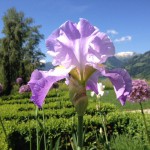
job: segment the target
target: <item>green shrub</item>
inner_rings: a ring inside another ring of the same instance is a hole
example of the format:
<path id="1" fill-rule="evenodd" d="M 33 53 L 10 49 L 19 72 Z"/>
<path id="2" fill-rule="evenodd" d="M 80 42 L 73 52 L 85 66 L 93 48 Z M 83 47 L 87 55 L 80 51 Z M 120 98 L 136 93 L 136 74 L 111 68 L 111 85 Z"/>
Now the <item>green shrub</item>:
<path id="1" fill-rule="evenodd" d="M 123 134 L 122 135 L 118 135 L 118 136 L 111 139 L 110 144 L 111 150 L 150 150 L 150 148 L 142 139 L 135 137 L 130 136 L 132 135 Z"/>
<path id="2" fill-rule="evenodd" d="M 143 121 L 141 114 L 141 113 L 124 112 L 119 112 L 120 111 L 116 112 L 110 113 L 107 115 L 107 123 L 108 121 L 107 125 L 110 131 L 109 132 L 110 137 L 112 134 L 115 135 L 121 134 L 125 132 L 126 133 L 127 133 L 132 136 L 139 137 L 142 139 L 145 138 L 144 126 Z M 147 122 L 150 122 L 150 116 L 148 115 L 146 115 Z M 150 124 L 148 124 L 148 130 L 150 133 Z"/>
<path id="3" fill-rule="evenodd" d="M 107 114 L 107 125 L 106 123 L 107 128 L 107 132 L 109 136 L 109 139 L 116 138 L 116 142 L 117 140 L 119 135 L 126 133 L 127 134 L 131 137 L 137 139 L 144 141 L 142 142 L 146 141 L 145 136 L 143 132 L 143 123 L 140 114 L 127 113 L 117 112 L 113 112 L 115 113 L 111 113 Z M 47 144 L 54 143 L 52 144 L 56 143 L 57 140 L 60 136 L 60 142 L 61 144 L 60 149 L 65 149 L 67 148 L 68 150 L 71 148 L 70 141 L 71 138 L 73 133 L 76 133 L 77 118 L 76 115 L 71 116 L 73 117 L 67 118 L 60 117 L 58 118 L 52 117 L 47 119 L 46 117 L 45 122 L 45 128 L 43 128 L 42 123 L 43 125 L 42 120 L 38 120 L 41 122 L 38 127 L 41 139 L 41 144 L 42 146 L 43 138 L 43 132 L 45 132 L 47 139 Z M 9 142 L 9 146 L 16 150 L 17 146 L 24 145 L 19 148 L 23 149 L 23 147 L 28 147 L 29 145 L 29 141 L 30 131 L 32 135 L 32 143 L 35 147 L 36 143 L 36 121 L 34 120 L 28 120 L 25 122 L 16 123 L 15 119 L 14 121 L 8 121 L 4 122 L 7 128 Z M 97 141 L 97 135 L 100 135 L 99 129 L 102 128 L 102 124 L 100 116 L 96 116 L 86 115 L 84 117 L 84 124 L 85 138 L 84 145 L 87 147 L 93 145 L 93 147 L 98 145 L 94 142 Z M 150 116 L 147 116 L 147 119 L 150 120 Z M 104 137 L 104 131 L 101 136 Z M 14 137 L 17 141 L 17 144 L 14 139 Z M 148 127 L 148 128 L 150 132 L 150 127 Z M 116 145 L 112 145 L 113 148 Z M 29 129 L 29 125 L 30 123 L 30 127 Z M 105 143 L 101 143 L 102 145 Z M 21 143 L 23 144 L 18 144 Z"/>

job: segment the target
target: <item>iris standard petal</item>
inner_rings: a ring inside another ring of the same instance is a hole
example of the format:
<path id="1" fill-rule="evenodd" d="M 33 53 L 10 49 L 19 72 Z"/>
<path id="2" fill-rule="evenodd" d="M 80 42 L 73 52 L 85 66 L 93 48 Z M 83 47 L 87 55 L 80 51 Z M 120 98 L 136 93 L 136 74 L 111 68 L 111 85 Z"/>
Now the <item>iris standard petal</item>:
<path id="1" fill-rule="evenodd" d="M 68 21 L 64 23 L 60 28 L 60 30 L 64 31 L 60 34 L 67 34 L 65 35 L 69 38 L 67 39 L 75 40 L 80 38 L 80 34 L 74 23 L 70 21 Z"/>
<path id="2" fill-rule="evenodd" d="M 48 54 L 49 54 L 54 58 L 52 63 L 53 63 L 54 66 L 60 65 L 66 67 L 64 68 L 68 68 L 71 64 L 72 65 L 76 66 L 78 63 L 75 55 L 74 52 L 75 45 L 77 45 L 75 40 L 80 38 L 80 34 L 79 32 L 71 21 L 67 21 L 57 30 L 51 35 L 49 37 L 46 41 L 46 45 L 48 49 Z"/>
<path id="3" fill-rule="evenodd" d="M 77 27 L 80 32 L 82 38 L 90 36 L 95 30 L 96 30 L 94 26 L 91 25 L 88 21 L 88 20 L 81 18 L 80 19 L 80 20 L 77 25 Z"/>
<path id="4" fill-rule="evenodd" d="M 96 63 L 100 63 L 98 64 L 104 63 L 107 59 L 109 57 L 114 55 L 115 53 L 115 48 L 112 42 L 108 36 L 104 33 L 98 32 L 95 37 L 91 42 L 87 57 L 87 60 L 92 63 L 93 62 L 94 64 L 96 59 Z"/>
<path id="5" fill-rule="evenodd" d="M 53 65 L 62 65 L 66 68 L 67 68 L 71 65 L 78 68 L 80 72 L 84 72 L 86 65 L 93 66 L 93 64 L 101 63 L 105 62 L 108 57 L 113 55 L 114 53 L 114 45 L 106 34 L 100 32 L 96 27 L 91 25 L 86 19 L 80 19 L 78 23 L 79 24 L 72 23 L 74 22 L 68 21 L 66 22 L 57 29 L 46 41 L 46 45 L 48 49 L 50 55 L 52 55 L 54 59 L 53 60 Z"/>
<path id="6" fill-rule="evenodd" d="M 60 33 L 60 29 L 55 30 L 51 35 L 50 35 L 46 41 L 46 46 L 48 49 L 48 50 L 56 52 L 55 51 L 55 49 L 54 51 L 55 47 L 57 47 L 58 46 L 59 48 L 59 44 L 57 42 L 57 37 L 59 37 Z"/>
<path id="7" fill-rule="evenodd" d="M 32 74 L 31 77 L 30 81 L 28 83 L 29 87 L 30 86 L 32 93 L 31 101 L 33 101 L 35 105 L 36 105 L 40 108 L 41 108 L 44 102 L 44 100 L 50 88 L 52 87 L 53 83 L 54 83 L 62 79 L 67 77 L 68 76 L 68 72 L 67 71 L 69 70 L 65 70 L 61 69 L 59 73 L 58 72 L 59 69 L 55 69 L 57 70 L 51 70 L 46 72 L 42 71 L 35 70 Z"/>

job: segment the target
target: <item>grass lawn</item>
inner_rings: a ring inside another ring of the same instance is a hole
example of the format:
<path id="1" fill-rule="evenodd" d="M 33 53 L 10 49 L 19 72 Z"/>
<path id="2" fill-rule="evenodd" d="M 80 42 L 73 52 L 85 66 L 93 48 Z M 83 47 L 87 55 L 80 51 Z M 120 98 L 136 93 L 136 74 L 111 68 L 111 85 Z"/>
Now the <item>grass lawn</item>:
<path id="1" fill-rule="evenodd" d="M 113 89 L 110 89 L 108 94 L 106 94 L 100 98 L 100 101 L 104 103 L 110 103 L 115 105 L 118 109 L 123 110 L 136 110 L 140 109 L 140 107 L 139 103 L 134 103 L 127 101 L 125 105 L 123 107 L 121 104 L 117 98 L 116 100 L 116 96 L 115 93 Z M 142 103 L 144 109 L 150 109 L 150 100 L 148 101 L 146 101 Z M 90 99 L 94 100 L 97 98 L 95 97 L 91 98 Z M 90 93 L 88 93 L 88 94 L 90 98 Z"/>

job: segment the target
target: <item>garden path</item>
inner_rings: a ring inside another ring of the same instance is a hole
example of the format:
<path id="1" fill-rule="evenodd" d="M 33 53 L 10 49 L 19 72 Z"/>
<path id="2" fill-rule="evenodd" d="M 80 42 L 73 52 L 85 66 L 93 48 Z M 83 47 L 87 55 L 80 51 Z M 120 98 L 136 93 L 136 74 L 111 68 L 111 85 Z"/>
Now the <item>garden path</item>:
<path id="1" fill-rule="evenodd" d="M 144 109 L 144 113 L 150 114 L 150 109 Z M 141 110 L 132 110 L 134 111 L 129 111 L 132 112 L 141 112 Z"/>

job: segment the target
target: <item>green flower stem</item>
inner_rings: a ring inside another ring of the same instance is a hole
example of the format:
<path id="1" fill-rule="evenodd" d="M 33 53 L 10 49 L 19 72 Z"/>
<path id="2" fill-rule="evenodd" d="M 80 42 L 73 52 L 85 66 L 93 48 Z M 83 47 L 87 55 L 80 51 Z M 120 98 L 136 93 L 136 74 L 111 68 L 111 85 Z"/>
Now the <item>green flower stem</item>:
<path id="1" fill-rule="evenodd" d="M 0 121 L 3 131 L 5 135 L 7 141 L 7 134 L 2 120 L 1 115 L 0 117 Z"/>
<path id="2" fill-rule="evenodd" d="M 147 139 L 150 145 L 150 137 L 148 133 L 148 128 L 147 127 L 145 115 L 143 109 L 142 104 L 143 103 L 139 102 L 141 109 L 141 111 L 144 123 L 146 135 L 147 135 Z"/>
<path id="3" fill-rule="evenodd" d="M 39 135 L 38 126 L 38 107 L 36 107 L 36 138 L 37 150 L 39 150 L 39 138 L 38 133 Z"/>
<path id="4" fill-rule="evenodd" d="M 47 149 L 46 140 L 45 127 L 45 121 L 44 110 L 42 108 L 43 118 L 43 122 L 44 134 L 44 144 L 45 150 Z"/>
<path id="5" fill-rule="evenodd" d="M 106 143 L 109 148 L 109 144 L 108 140 L 107 135 L 106 122 L 106 118 L 105 114 L 101 116 L 103 116 L 103 125 L 105 137 Z"/>
<path id="6" fill-rule="evenodd" d="M 32 138 L 30 125 L 30 120 L 29 122 L 29 130 L 30 142 L 30 150 L 32 150 Z"/>
<path id="7" fill-rule="evenodd" d="M 30 120 L 30 116 L 29 118 L 30 114 L 28 110 L 28 121 L 29 133 L 30 145 L 30 150 L 32 150 L 32 136 L 31 131 Z M 27 106 L 29 106 L 29 100 L 27 103 Z"/>
<path id="8" fill-rule="evenodd" d="M 108 147 L 109 149 L 109 145 L 107 133 L 106 122 L 106 114 L 101 114 L 100 118 L 102 115 L 102 123 L 104 131 L 105 136 L 106 144 Z M 99 106 L 99 113 L 100 111 L 100 104 L 101 106 L 100 98 L 97 98 L 99 103 L 98 102 Z"/>
<path id="9" fill-rule="evenodd" d="M 83 150 L 83 116 L 78 116 L 78 121 L 77 134 L 78 138 L 77 145 L 78 143 L 77 150 Z"/>

